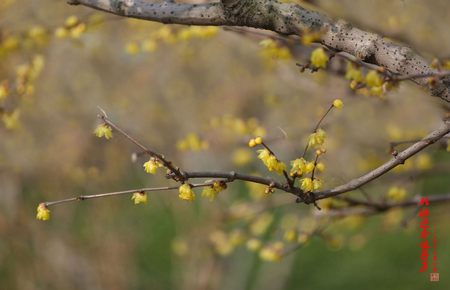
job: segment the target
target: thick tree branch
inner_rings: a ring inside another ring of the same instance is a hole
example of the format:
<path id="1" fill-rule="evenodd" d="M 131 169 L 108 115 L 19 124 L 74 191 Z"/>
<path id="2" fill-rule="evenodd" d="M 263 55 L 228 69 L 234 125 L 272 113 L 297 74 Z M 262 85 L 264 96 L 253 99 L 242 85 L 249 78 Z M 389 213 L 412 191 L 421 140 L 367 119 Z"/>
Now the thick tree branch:
<path id="1" fill-rule="evenodd" d="M 219 3 L 201 4 L 181 4 L 169 2 L 149 3 L 142 0 L 68 0 L 69 4 L 79 4 L 122 16 L 142 19 L 164 23 L 184 24 L 191 25 L 245 26 L 270 30 L 287 35 L 301 35 L 306 30 L 317 30 L 323 32 L 321 38 L 318 42 L 337 52 L 342 51 L 354 56 L 362 61 L 380 66 L 401 78 L 409 78 L 416 75 L 435 74 L 439 72 L 432 68 L 426 60 L 408 47 L 396 43 L 376 34 L 361 30 L 344 21 L 334 21 L 327 16 L 292 3 L 279 3 L 273 0 L 223 0 Z M 413 81 L 422 86 L 429 88 L 433 96 L 437 96 L 450 103 L 450 76 L 446 75 L 440 78 L 435 84 L 431 85 L 427 78 L 412 78 Z"/>

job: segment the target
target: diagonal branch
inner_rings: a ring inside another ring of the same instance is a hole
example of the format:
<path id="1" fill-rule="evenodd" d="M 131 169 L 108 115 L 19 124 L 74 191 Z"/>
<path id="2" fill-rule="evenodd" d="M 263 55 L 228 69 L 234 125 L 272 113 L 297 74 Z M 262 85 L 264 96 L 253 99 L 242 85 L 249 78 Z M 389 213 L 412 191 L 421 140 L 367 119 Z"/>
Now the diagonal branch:
<path id="1" fill-rule="evenodd" d="M 316 192 L 314 198 L 317 200 L 337 195 L 354 190 L 364 185 L 386 173 L 399 165 L 404 163 L 407 159 L 413 156 L 419 152 L 442 138 L 450 132 L 450 119 L 443 122 L 441 127 L 432 132 L 423 139 L 415 143 L 403 151 L 394 156 L 393 158 L 379 167 L 360 177 L 352 180 L 347 183 L 326 191 L 320 192 Z"/>

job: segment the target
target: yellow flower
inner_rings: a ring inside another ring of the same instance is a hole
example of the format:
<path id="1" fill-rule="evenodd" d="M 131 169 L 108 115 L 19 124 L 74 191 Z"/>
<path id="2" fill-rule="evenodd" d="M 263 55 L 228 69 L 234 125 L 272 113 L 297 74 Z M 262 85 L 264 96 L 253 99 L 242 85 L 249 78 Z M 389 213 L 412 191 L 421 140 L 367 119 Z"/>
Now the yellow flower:
<path id="1" fill-rule="evenodd" d="M 134 192 L 131 198 L 134 202 L 134 204 L 138 204 L 143 203 L 143 204 L 147 203 L 148 199 L 147 193 L 145 192 L 136 192 L 135 194 Z"/>
<path id="2" fill-rule="evenodd" d="M 138 44 L 135 42 L 130 42 L 126 44 L 125 49 L 126 53 L 130 54 L 131 55 L 135 55 L 139 53 L 140 52 L 140 48 Z"/>
<path id="3" fill-rule="evenodd" d="M 321 188 L 323 184 L 321 180 L 316 178 L 313 181 L 313 189 L 316 190 L 320 189 Z"/>
<path id="4" fill-rule="evenodd" d="M 263 260 L 271 262 L 278 262 L 282 260 L 283 256 L 283 254 L 284 246 L 282 242 L 276 242 L 261 249 L 260 254 L 260 258 Z"/>
<path id="5" fill-rule="evenodd" d="M 289 242 L 293 242 L 297 240 L 297 236 L 298 234 L 296 230 L 294 229 L 290 229 L 286 231 L 285 231 L 284 235 L 284 239 Z"/>
<path id="6" fill-rule="evenodd" d="M 358 83 L 363 81 L 363 76 L 360 69 L 355 67 L 352 63 L 349 63 L 347 67 L 345 78 L 352 81 L 353 82 Z"/>
<path id="7" fill-rule="evenodd" d="M 306 161 L 304 158 L 300 158 L 292 161 L 291 162 L 292 167 L 290 173 L 291 176 L 298 175 L 296 176 L 300 176 L 304 174 L 306 170 Z"/>
<path id="8" fill-rule="evenodd" d="M 226 183 L 224 182 L 214 182 L 213 185 L 209 186 L 204 188 L 202 192 L 202 196 L 207 198 L 211 201 L 213 201 L 217 196 L 220 192 L 226 189 Z"/>
<path id="9" fill-rule="evenodd" d="M 2 117 L 2 120 L 6 129 L 11 130 L 16 129 L 20 127 L 20 113 L 19 109 L 15 109 L 13 112 L 9 113 L 4 113 Z"/>
<path id="10" fill-rule="evenodd" d="M 263 143 L 263 141 L 262 137 L 257 137 L 253 140 L 255 140 L 256 145 L 259 145 Z"/>
<path id="11" fill-rule="evenodd" d="M 58 27 L 57 29 L 56 27 L 55 34 L 56 38 L 66 38 L 69 34 L 69 30 L 68 30 L 64 27 Z"/>
<path id="12" fill-rule="evenodd" d="M 274 216 L 270 213 L 265 213 L 260 215 L 251 223 L 250 227 L 250 231 L 253 235 L 258 236 L 260 236 L 266 233 L 272 223 L 274 219 Z"/>
<path id="13" fill-rule="evenodd" d="M 155 174 L 158 168 L 159 168 L 163 166 L 159 161 L 154 158 L 150 158 L 149 161 L 145 162 L 143 166 L 145 170 L 145 172 L 151 174 Z"/>
<path id="14" fill-rule="evenodd" d="M 75 26 L 79 21 L 77 17 L 73 15 L 67 18 L 65 22 L 65 26 L 70 27 Z"/>
<path id="15" fill-rule="evenodd" d="M 378 72 L 374 70 L 371 70 L 366 76 L 365 80 L 366 84 L 370 87 L 381 87 L 383 83 L 383 81 Z"/>
<path id="16" fill-rule="evenodd" d="M 45 203 L 40 203 L 37 208 L 37 213 L 36 217 L 38 220 L 42 220 L 45 221 L 50 219 L 50 211 L 47 207 Z"/>
<path id="17" fill-rule="evenodd" d="M 325 141 L 326 135 L 325 131 L 321 129 L 318 129 L 316 132 L 311 134 L 308 141 L 309 146 L 319 146 L 323 145 Z"/>
<path id="18" fill-rule="evenodd" d="M 418 156 L 416 160 L 416 165 L 417 169 L 422 170 L 428 170 L 432 168 L 433 167 L 433 163 L 431 158 L 430 155 L 426 154 L 422 154 Z"/>
<path id="19" fill-rule="evenodd" d="M 80 38 L 82 34 L 86 31 L 86 27 L 87 28 L 85 23 L 80 23 L 74 27 L 70 29 L 70 34 L 72 38 L 76 39 Z"/>
<path id="20" fill-rule="evenodd" d="M 269 171 L 274 171 L 278 173 L 278 174 L 282 174 L 285 169 L 286 169 L 286 165 L 282 162 L 280 162 L 273 154 L 272 155 L 268 149 L 260 149 L 262 150 L 258 150 L 259 155 L 258 156 L 259 159 L 261 159 Z"/>
<path id="21" fill-rule="evenodd" d="M 323 172 L 325 170 L 325 166 L 324 163 L 320 162 L 316 165 L 316 168 L 321 172 Z"/>
<path id="22" fill-rule="evenodd" d="M 179 187 L 179 198 L 183 200 L 190 201 L 194 201 L 195 199 L 195 194 L 190 184 L 185 183 Z"/>
<path id="23" fill-rule="evenodd" d="M 406 192 L 405 188 L 396 186 L 394 186 L 390 188 L 387 194 L 387 197 L 392 200 L 395 201 L 399 202 L 404 200 L 406 196 Z"/>
<path id="24" fill-rule="evenodd" d="M 320 40 L 323 35 L 323 32 L 319 31 L 310 31 L 309 29 L 305 29 L 302 34 L 301 40 L 304 46 L 310 46 L 312 43 L 317 42 Z"/>
<path id="25" fill-rule="evenodd" d="M 9 87 L 7 82 L 2 82 L 4 83 L 0 84 L 0 101 L 1 101 L 7 98 L 9 94 Z"/>
<path id="26" fill-rule="evenodd" d="M 301 189 L 305 192 L 311 192 L 313 189 L 313 182 L 311 178 L 303 178 L 301 181 L 301 186 L 300 184 Z"/>
<path id="27" fill-rule="evenodd" d="M 342 100 L 340 99 L 335 99 L 333 102 L 333 106 L 339 109 L 343 108 L 344 105 Z"/>
<path id="28" fill-rule="evenodd" d="M 232 157 L 233 162 L 235 165 L 242 166 L 247 164 L 251 162 L 253 154 L 252 155 L 252 151 L 246 148 L 238 148 L 233 152 Z"/>
<path id="29" fill-rule="evenodd" d="M 100 138 L 104 137 L 107 139 L 111 139 L 113 135 L 112 134 L 112 128 L 108 125 L 104 123 L 97 126 L 97 127 L 94 132 L 95 135 Z"/>
<path id="30" fill-rule="evenodd" d="M 313 66 L 317 68 L 326 68 L 327 64 L 329 60 L 329 56 L 326 53 L 323 48 L 318 48 L 314 50 L 311 55 L 311 59 L 310 59 Z"/>
<path id="31" fill-rule="evenodd" d="M 305 169 L 305 173 L 309 173 L 313 171 L 315 167 L 314 162 L 308 162 L 306 165 Z"/>
<path id="32" fill-rule="evenodd" d="M 255 139 L 251 139 L 248 144 L 249 147 L 252 148 L 256 146 L 257 145 Z"/>
<path id="33" fill-rule="evenodd" d="M 246 247 L 251 251 L 256 251 L 260 249 L 262 245 L 261 241 L 258 239 L 254 238 L 247 240 Z"/>

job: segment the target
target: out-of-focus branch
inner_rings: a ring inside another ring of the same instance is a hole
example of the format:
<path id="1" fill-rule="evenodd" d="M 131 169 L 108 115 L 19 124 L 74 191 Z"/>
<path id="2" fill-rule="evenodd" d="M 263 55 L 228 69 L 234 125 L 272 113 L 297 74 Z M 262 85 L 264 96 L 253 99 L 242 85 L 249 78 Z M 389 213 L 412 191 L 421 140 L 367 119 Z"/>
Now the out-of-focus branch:
<path id="1" fill-rule="evenodd" d="M 447 75 L 439 78 L 431 85 L 427 78 L 416 76 L 431 74 L 435 75 L 440 70 L 433 69 L 427 61 L 410 48 L 386 39 L 377 34 L 361 30 L 344 21 L 334 21 L 326 15 L 305 8 L 297 4 L 289 3 L 281 3 L 271 0 L 223 0 L 219 2 L 204 4 L 183 4 L 167 2 L 149 3 L 142 0 L 68 0 L 68 4 L 79 4 L 122 16 L 142 19 L 164 23 L 170 23 L 192 25 L 241 26 L 245 26 L 270 30 L 285 35 L 302 35 L 304 31 L 324 31 L 318 42 L 336 52 L 345 52 L 366 63 L 380 66 L 400 78 L 410 79 L 422 86 L 429 88 L 433 96 L 437 96 L 450 103 L 450 76 Z"/>
<path id="2" fill-rule="evenodd" d="M 450 120 L 445 120 L 441 127 L 432 132 L 423 139 L 415 143 L 403 151 L 399 153 L 392 159 L 370 172 L 358 178 L 352 180 L 347 183 L 326 191 L 314 193 L 315 200 L 323 199 L 329 197 L 338 195 L 345 192 L 351 191 L 360 187 L 388 172 L 397 166 L 404 163 L 408 159 L 440 139 L 450 132 Z"/>
<path id="3" fill-rule="evenodd" d="M 316 216 L 321 217 L 342 217 L 356 215 L 372 215 L 381 213 L 395 208 L 399 208 L 416 207 L 420 206 L 420 202 L 421 198 L 427 198 L 431 206 L 432 205 L 440 205 L 450 201 L 450 194 L 435 194 L 437 195 L 425 196 L 417 196 L 414 198 L 406 201 L 394 203 L 382 203 L 359 201 L 352 200 L 348 201 L 350 205 L 354 205 L 355 206 L 345 207 L 341 209 L 335 209 L 324 211 L 316 211 Z"/>

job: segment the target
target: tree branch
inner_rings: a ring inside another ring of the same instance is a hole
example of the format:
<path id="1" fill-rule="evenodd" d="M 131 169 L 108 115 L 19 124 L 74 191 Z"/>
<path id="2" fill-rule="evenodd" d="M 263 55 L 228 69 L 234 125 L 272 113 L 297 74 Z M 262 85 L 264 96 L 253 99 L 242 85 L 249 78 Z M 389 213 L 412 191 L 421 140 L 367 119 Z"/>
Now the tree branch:
<path id="1" fill-rule="evenodd" d="M 345 52 L 364 62 L 380 66 L 401 78 L 411 79 L 416 83 L 430 89 L 431 95 L 439 97 L 450 103 L 450 77 L 444 72 L 437 82 L 431 85 L 427 79 L 422 77 L 413 77 L 419 75 L 436 75 L 439 71 L 432 68 L 424 58 L 416 53 L 410 48 L 386 39 L 379 35 L 356 28 L 349 23 L 341 20 L 334 21 L 325 15 L 305 8 L 297 4 L 287 3 L 282 3 L 272 0 L 223 0 L 219 3 L 199 4 L 179 4 L 166 1 L 159 3 L 149 3 L 142 0 L 68 0 L 69 4 L 75 5 L 79 4 L 121 16 L 136 18 L 164 23 L 195 25 L 236 26 L 245 26 L 270 30 L 286 35 L 302 35 L 303 31 L 321 31 L 321 37 L 318 42 L 337 52 Z"/>
<path id="2" fill-rule="evenodd" d="M 329 197 L 338 195 L 342 193 L 354 190 L 390 171 L 397 166 L 404 163 L 406 160 L 432 144 L 439 140 L 450 132 L 450 118 L 449 120 L 445 120 L 441 127 L 437 129 L 421 140 L 415 143 L 403 151 L 399 153 L 393 158 L 379 167 L 360 177 L 352 180 L 347 183 L 326 191 L 313 193 L 315 200 L 323 199 Z"/>

